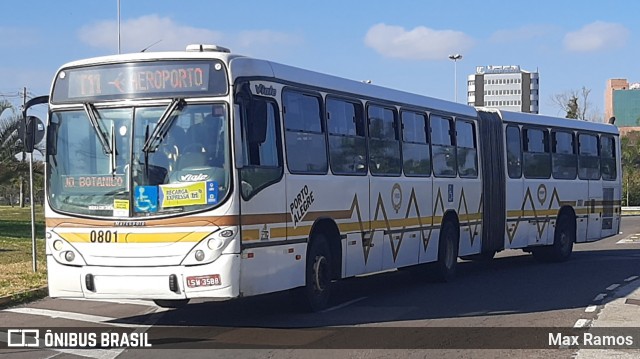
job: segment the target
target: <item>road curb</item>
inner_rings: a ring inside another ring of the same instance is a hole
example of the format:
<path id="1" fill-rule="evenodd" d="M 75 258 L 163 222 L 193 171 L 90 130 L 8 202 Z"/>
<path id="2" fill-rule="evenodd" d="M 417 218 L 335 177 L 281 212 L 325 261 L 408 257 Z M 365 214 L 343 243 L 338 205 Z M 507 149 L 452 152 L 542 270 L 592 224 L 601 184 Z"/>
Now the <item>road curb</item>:
<path id="1" fill-rule="evenodd" d="M 36 288 L 2 297 L 0 297 L 0 307 L 7 307 L 16 304 L 23 303 L 31 301 L 45 297 L 48 293 L 48 289 L 47 285 L 42 287 Z"/>

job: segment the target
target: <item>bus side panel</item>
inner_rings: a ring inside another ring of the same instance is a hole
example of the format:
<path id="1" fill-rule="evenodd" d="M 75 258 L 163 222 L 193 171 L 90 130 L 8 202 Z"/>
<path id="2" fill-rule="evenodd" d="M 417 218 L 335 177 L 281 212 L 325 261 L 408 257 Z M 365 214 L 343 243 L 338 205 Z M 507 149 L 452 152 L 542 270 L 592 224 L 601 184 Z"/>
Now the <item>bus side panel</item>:
<path id="1" fill-rule="evenodd" d="M 305 262 L 304 257 L 306 250 L 306 243 L 295 243 L 262 247 L 248 248 L 243 251 L 241 266 L 240 270 L 241 274 L 240 284 L 242 296 L 247 296 L 268 293 L 303 286 L 305 282 L 304 276 L 305 270 Z M 296 259 L 299 254 L 301 259 Z"/>
<path id="2" fill-rule="evenodd" d="M 581 181 L 587 183 L 588 183 L 588 196 L 585 200 L 588 210 L 587 241 L 593 241 L 601 239 L 602 225 L 601 221 L 602 217 L 603 187 L 601 178 L 596 180 Z"/>
<path id="3" fill-rule="evenodd" d="M 482 201 L 481 197 L 482 191 L 482 186 L 480 173 L 477 179 L 459 179 L 456 182 L 460 183 L 460 192 L 457 197 L 457 204 L 456 211 L 459 217 L 460 231 L 459 255 L 461 256 L 477 254 L 481 252 L 482 242 Z"/>
<path id="4" fill-rule="evenodd" d="M 525 248 L 528 244 L 528 234 L 529 228 L 526 222 L 525 213 L 523 209 L 523 200 L 525 197 L 524 182 L 524 178 L 512 178 L 506 177 L 506 208 L 507 214 L 505 248 Z"/>
<path id="5" fill-rule="evenodd" d="M 379 259 L 373 259 L 381 256 L 382 245 L 370 246 L 373 244 L 370 232 L 369 193 L 369 178 L 365 176 L 339 176 L 328 178 L 324 188 L 331 192 L 333 207 L 337 212 L 344 211 L 344 215 L 333 216 L 338 224 L 341 235 L 346 235 L 346 240 L 342 242 L 342 277 L 348 277 L 369 272 L 371 265 L 379 266 Z M 340 190 L 335 191 L 337 182 Z"/>
<path id="6" fill-rule="evenodd" d="M 240 282 L 242 295 L 251 295 L 287 289 L 304 284 L 304 261 L 295 259 L 296 254 L 304 257 L 305 252 L 304 245 L 295 246 L 293 252 L 288 252 L 289 246 L 283 245 L 287 238 L 286 233 L 286 226 L 290 216 L 285 206 L 285 194 L 286 183 L 283 178 L 280 182 L 272 184 L 258 193 L 247 201 L 241 199 L 242 249 L 242 257 Z"/>
<path id="7" fill-rule="evenodd" d="M 620 219 L 620 212 L 619 208 L 621 201 L 621 188 L 618 182 L 603 181 L 603 208 L 602 237 L 606 237 L 618 234 L 619 233 Z"/>
<path id="8" fill-rule="evenodd" d="M 372 199 L 371 204 L 372 222 L 377 234 L 381 236 L 383 245 L 382 269 L 390 269 L 417 264 L 422 240 L 417 229 L 421 227 L 418 213 L 423 214 L 424 203 L 429 202 L 417 203 L 416 188 L 423 193 L 430 189 L 430 179 L 426 178 L 413 180 L 405 178 L 372 177 Z M 424 197 L 430 197 L 430 193 L 424 193 Z M 423 184 L 426 188 L 422 189 Z"/>

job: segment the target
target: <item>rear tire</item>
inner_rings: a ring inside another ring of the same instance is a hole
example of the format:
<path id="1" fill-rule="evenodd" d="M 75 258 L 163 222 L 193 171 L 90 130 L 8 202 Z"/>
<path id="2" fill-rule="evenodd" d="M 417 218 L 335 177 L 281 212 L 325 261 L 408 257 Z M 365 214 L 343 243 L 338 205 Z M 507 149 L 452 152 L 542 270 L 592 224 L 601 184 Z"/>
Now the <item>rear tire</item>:
<path id="1" fill-rule="evenodd" d="M 439 238 L 438 259 L 433 265 L 433 275 L 435 280 L 441 282 L 451 282 L 455 277 L 458 255 L 458 246 L 459 236 L 458 229 L 454 222 L 449 220 L 444 223 L 441 229 Z"/>
<path id="2" fill-rule="evenodd" d="M 177 308 L 181 308 L 187 305 L 189 301 L 189 299 L 169 300 L 158 300 L 153 300 L 153 302 L 158 306 L 164 308 L 171 308 L 175 309 Z"/>
<path id="3" fill-rule="evenodd" d="M 558 219 L 554 234 L 554 242 L 552 245 L 538 248 L 532 248 L 532 253 L 535 259 L 544 262 L 563 262 L 569 259 L 572 253 L 572 250 L 576 235 L 575 224 L 569 216 L 565 215 Z"/>
<path id="4" fill-rule="evenodd" d="M 308 247 L 305 278 L 304 297 L 304 306 L 308 311 L 317 312 L 327 308 L 329 304 L 333 285 L 332 278 L 333 259 L 327 241 L 323 235 L 315 235 L 312 239 Z"/>

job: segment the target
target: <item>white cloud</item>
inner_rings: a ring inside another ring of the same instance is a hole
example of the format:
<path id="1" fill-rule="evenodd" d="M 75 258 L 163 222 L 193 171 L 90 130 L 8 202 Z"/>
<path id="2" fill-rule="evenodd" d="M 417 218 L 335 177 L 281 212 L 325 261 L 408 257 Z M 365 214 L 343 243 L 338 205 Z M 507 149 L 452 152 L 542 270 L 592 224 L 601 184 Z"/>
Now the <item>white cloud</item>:
<path id="1" fill-rule="evenodd" d="M 595 51 L 606 50 L 623 47 L 626 43 L 629 36 L 629 30 L 622 25 L 615 23 L 609 23 L 600 21 L 596 21 L 583 27 L 576 31 L 567 33 L 564 38 L 564 45 L 566 50 L 577 52 L 591 52 Z"/>
<path id="2" fill-rule="evenodd" d="M 451 30 L 436 30 L 421 26 L 408 31 L 399 26 L 388 25 L 381 23 L 373 26 L 369 29 L 365 37 L 365 44 L 375 50 L 382 55 L 386 57 L 417 60 L 439 60 L 446 59 L 448 55 L 455 53 L 464 53 L 472 47 L 474 42 L 472 38 L 462 32 Z"/>
<path id="3" fill-rule="evenodd" d="M 218 43 L 222 38 L 222 34 L 214 31 L 186 26 L 178 24 L 168 17 L 161 17 L 157 15 L 147 15 L 138 18 L 123 21 L 120 26 L 121 40 L 121 45 L 123 52 L 137 52 L 160 40 L 160 42 L 152 47 L 152 51 L 167 50 L 181 50 L 191 43 Z M 117 21 L 101 21 L 82 27 L 79 32 L 79 36 L 82 41 L 96 48 L 111 49 L 117 49 Z"/>
<path id="4" fill-rule="evenodd" d="M 215 44 L 230 48 L 235 52 L 240 53 L 255 46 L 282 45 L 286 46 L 298 42 L 298 37 L 287 34 L 268 30 L 247 31 L 236 34 L 228 34 L 218 31 L 179 24 L 169 17 L 161 17 L 157 15 L 146 15 L 135 19 L 131 19 L 121 22 L 121 42 L 122 52 L 137 52 L 159 41 L 160 42 L 152 46 L 148 51 L 184 50 L 188 44 L 200 43 Z M 81 40 L 93 47 L 111 50 L 117 50 L 117 21 L 101 21 L 81 27 L 78 35 Z"/>

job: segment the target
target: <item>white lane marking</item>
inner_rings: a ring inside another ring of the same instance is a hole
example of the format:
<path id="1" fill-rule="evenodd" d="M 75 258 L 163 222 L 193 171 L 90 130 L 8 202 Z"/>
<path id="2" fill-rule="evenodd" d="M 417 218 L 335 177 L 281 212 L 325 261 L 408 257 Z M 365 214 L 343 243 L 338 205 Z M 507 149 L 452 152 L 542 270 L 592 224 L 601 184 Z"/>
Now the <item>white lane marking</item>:
<path id="1" fill-rule="evenodd" d="M 597 309 L 597 305 L 592 305 L 588 306 L 585 310 L 585 312 L 590 313 L 595 312 Z"/>
<path id="2" fill-rule="evenodd" d="M 117 320 L 117 318 L 108 317 L 85 314 L 70 312 L 26 307 L 24 308 L 12 308 L 6 309 L 3 311 L 21 314 L 44 316 L 55 318 L 59 318 L 79 321 L 100 324 L 104 324 L 121 327 L 137 328 L 145 325 L 123 323 L 111 322 Z"/>
<path id="3" fill-rule="evenodd" d="M 589 321 L 586 319 L 580 319 L 578 320 L 577 320 L 573 327 L 576 328 L 580 328 L 585 327 L 588 323 Z"/>
<path id="4" fill-rule="evenodd" d="M 638 278 L 638 276 L 631 276 L 629 277 L 624 280 L 625 282 L 629 282 L 634 280 Z"/>
<path id="5" fill-rule="evenodd" d="M 619 284 L 613 284 L 606 288 L 609 291 L 611 291 L 619 287 L 621 285 Z"/>
<path id="6" fill-rule="evenodd" d="M 106 299 L 97 299 L 75 298 L 63 298 L 57 300 L 64 300 L 83 301 L 87 302 L 91 301 L 96 302 L 102 302 L 118 304 L 127 304 L 143 306 L 152 307 L 157 306 L 150 300 L 134 300 L 132 299 L 128 300 Z"/>
<path id="7" fill-rule="evenodd" d="M 361 297 L 338 305 L 321 311 L 321 313 L 324 313 L 332 311 L 343 308 L 350 305 L 363 300 L 368 298 L 366 297 Z"/>
<path id="8" fill-rule="evenodd" d="M 599 294 L 591 301 L 596 302 L 601 301 L 608 295 L 605 293 L 601 293 Z"/>
<path id="9" fill-rule="evenodd" d="M 635 241 L 632 239 L 622 239 L 618 241 L 617 240 L 616 244 L 622 244 L 637 243 L 637 241 Z"/>
<path id="10" fill-rule="evenodd" d="M 50 349 L 62 353 L 91 358 L 98 359 L 114 359 L 118 357 L 125 349 Z"/>

